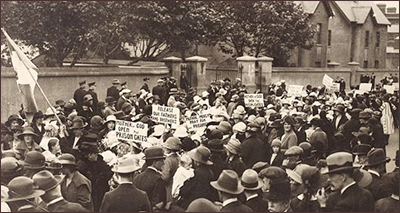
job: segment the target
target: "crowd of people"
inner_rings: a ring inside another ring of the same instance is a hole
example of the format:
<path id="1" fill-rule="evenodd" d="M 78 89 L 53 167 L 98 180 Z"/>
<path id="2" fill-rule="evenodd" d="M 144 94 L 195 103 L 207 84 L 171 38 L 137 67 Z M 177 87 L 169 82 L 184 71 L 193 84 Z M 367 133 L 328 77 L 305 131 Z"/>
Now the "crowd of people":
<path id="1" fill-rule="evenodd" d="M 195 212 L 315 212 L 323 211 L 338 212 L 399 212 L 399 150 L 394 160 L 388 157 L 386 147 L 389 143 L 389 137 L 398 128 L 399 106 L 398 91 L 389 95 L 386 90 L 373 88 L 370 92 L 356 93 L 354 88 L 346 93 L 343 78 L 336 81 L 341 84 L 339 91 L 331 91 L 323 86 L 317 87 L 308 84 L 299 95 L 289 95 L 285 80 L 271 84 L 263 96 L 265 106 L 255 107 L 246 106 L 245 96 L 248 92 L 239 78 L 213 81 L 207 90 L 199 93 L 192 87 L 179 88 L 173 76 L 157 80 L 157 85 L 151 88 L 150 78 L 144 78 L 140 91 L 132 91 L 127 83 L 114 79 L 107 91 L 105 100 L 99 100 L 96 91 L 96 82 L 81 81 L 71 100 L 57 100 L 54 105 L 43 111 L 37 111 L 30 122 L 23 110 L 9 116 L 8 120 L 1 124 L 1 212 L 127 212 L 150 211 Z M 142 142 L 118 140 L 116 126 L 118 120 L 146 123 L 148 127 L 147 140 Z M 180 113 L 180 125 L 157 123 L 152 116 L 153 105 L 161 105 L 178 108 Z M 206 114 L 209 118 L 206 125 L 189 129 L 189 117 Z M 386 165 L 391 160 L 395 161 L 396 168 L 392 171 L 386 171 Z"/>

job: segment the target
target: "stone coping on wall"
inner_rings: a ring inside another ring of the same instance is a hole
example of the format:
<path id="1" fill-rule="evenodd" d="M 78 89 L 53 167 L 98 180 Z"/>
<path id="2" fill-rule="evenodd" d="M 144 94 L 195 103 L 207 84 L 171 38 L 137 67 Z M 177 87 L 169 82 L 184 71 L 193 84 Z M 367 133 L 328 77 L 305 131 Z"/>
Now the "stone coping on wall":
<path id="1" fill-rule="evenodd" d="M 84 67 L 71 67 L 73 68 L 67 67 L 44 67 L 39 69 L 38 75 L 42 77 L 51 77 L 84 76 L 93 76 L 97 75 L 108 76 L 113 76 L 136 75 L 141 75 L 145 74 L 150 75 L 158 75 L 163 74 L 168 75 L 169 71 L 167 67 L 95 67 L 86 68 Z M 1 67 L 1 77 L 8 78 L 15 77 L 15 73 L 12 67 Z"/>

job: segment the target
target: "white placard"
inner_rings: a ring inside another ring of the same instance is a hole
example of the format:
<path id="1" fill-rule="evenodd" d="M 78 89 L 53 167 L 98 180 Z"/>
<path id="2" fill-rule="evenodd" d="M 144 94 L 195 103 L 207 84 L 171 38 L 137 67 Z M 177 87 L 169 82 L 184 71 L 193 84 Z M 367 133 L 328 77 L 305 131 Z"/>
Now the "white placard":
<path id="1" fill-rule="evenodd" d="M 171 107 L 156 105 L 152 105 L 152 118 L 154 122 L 160 123 L 178 125 L 180 124 L 180 111 L 179 109 L 175 107 Z"/>
<path id="2" fill-rule="evenodd" d="M 386 91 L 386 92 L 390 94 L 394 94 L 395 88 L 395 86 L 393 85 L 384 85 L 383 87 Z"/>
<path id="3" fill-rule="evenodd" d="M 340 90 L 340 83 L 332 83 L 331 91 L 335 92 L 339 92 Z"/>
<path id="4" fill-rule="evenodd" d="M 399 83 L 398 82 L 396 83 L 391 84 L 394 86 L 394 90 L 397 91 L 399 91 Z"/>
<path id="5" fill-rule="evenodd" d="M 323 76 L 322 84 L 326 86 L 326 88 L 331 88 L 333 83 L 333 78 L 332 78 L 326 74 Z"/>
<path id="6" fill-rule="evenodd" d="M 147 142 L 147 140 L 148 124 L 147 124 L 140 122 L 134 122 L 121 120 L 117 120 L 116 123 L 116 137 L 121 140 L 133 141 L 141 143 L 142 142 Z"/>
<path id="7" fill-rule="evenodd" d="M 264 107 L 264 105 L 263 94 L 261 93 L 257 94 L 244 94 L 244 98 L 245 106 L 248 107 Z"/>
<path id="8" fill-rule="evenodd" d="M 288 85 L 288 96 L 300 96 L 302 95 L 302 91 L 304 86 L 300 85 Z"/>
<path id="9" fill-rule="evenodd" d="M 371 91 L 372 85 L 371 83 L 360 83 L 359 88 L 360 91 L 367 92 Z"/>
<path id="10" fill-rule="evenodd" d="M 198 129 L 207 125 L 207 123 L 211 121 L 212 115 L 210 114 L 199 114 L 201 115 L 196 115 L 188 117 L 186 122 L 188 127 L 189 131 L 193 131 Z"/>

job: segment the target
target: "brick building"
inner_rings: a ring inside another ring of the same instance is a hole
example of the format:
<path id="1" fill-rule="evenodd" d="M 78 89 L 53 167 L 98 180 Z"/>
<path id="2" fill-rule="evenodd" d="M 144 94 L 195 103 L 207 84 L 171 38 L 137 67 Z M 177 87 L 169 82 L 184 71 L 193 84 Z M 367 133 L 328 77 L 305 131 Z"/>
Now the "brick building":
<path id="1" fill-rule="evenodd" d="M 387 32 L 388 34 L 386 53 L 386 67 L 389 68 L 398 68 L 399 66 L 399 13 L 397 12 L 395 7 L 388 7 L 387 9 L 385 4 L 376 4 L 379 8 L 385 15 L 390 22 L 391 24 L 388 28 Z"/>

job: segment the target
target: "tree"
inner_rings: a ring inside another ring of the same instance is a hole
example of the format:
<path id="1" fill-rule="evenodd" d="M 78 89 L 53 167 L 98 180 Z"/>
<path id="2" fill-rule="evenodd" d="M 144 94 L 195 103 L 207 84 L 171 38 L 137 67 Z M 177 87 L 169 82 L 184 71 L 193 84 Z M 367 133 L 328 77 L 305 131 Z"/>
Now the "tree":
<path id="1" fill-rule="evenodd" d="M 308 49 L 312 47 L 314 35 L 314 31 L 308 21 L 308 15 L 292 2 L 288 1 L 226 1 L 221 3 L 225 9 L 220 11 L 223 15 L 224 28 L 221 32 L 220 47 L 223 52 L 230 53 L 235 53 L 237 57 L 246 54 L 250 54 L 255 56 L 264 55 L 274 57 L 274 66 L 287 66 L 287 60 L 290 56 L 290 51 L 298 46 Z"/>
<path id="2" fill-rule="evenodd" d="M 51 66 L 62 66 L 64 59 L 72 52 L 80 52 L 85 48 L 84 43 L 90 25 L 92 20 L 96 19 L 92 12 L 95 8 L 95 2 L 55 1 L 15 1 L 5 2 L 1 1 L 1 24 L 14 39 L 21 40 L 24 44 L 33 46 L 39 49 L 40 54 L 45 54 L 47 59 L 55 59 L 55 64 L 51 64 L 51 60 L 48 60 Z"/>

